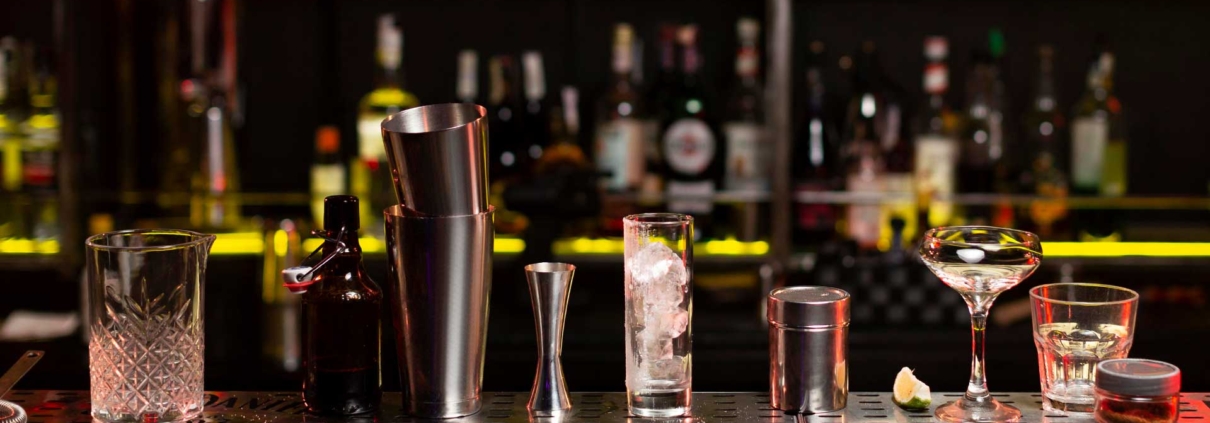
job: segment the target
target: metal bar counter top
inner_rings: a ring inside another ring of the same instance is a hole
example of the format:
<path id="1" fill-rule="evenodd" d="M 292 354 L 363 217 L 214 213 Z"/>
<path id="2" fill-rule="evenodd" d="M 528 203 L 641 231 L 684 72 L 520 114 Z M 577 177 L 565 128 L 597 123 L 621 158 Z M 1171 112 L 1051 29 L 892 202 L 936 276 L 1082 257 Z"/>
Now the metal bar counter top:
<path id="1" fill-rule="evenodd" d="M 525 408 L 529 393 L 485 393 L 483 409 L 475 415 L 442 421 L 453 423 L 624 423 L 655 422 L 701 423 L 726 422 L 794 423 L 796 417 L 771 408 L 767 393 L 693 392 L 692 418 L 635 418 L 627 415 L 625 393 L 571 393 L 573 408 L 564 418 L 531 417 Z M 402 414 L 399 393 L 386 393 L 383 398 L 383 410 L 377 415 L 349 418 L 331 418 L 311 416 L 305 413 L 300 394 L 296 392 L 266 392 L 208 391 L 203 421 L 227 423 L 324 422 L 333 421 L 368 422 L 405 422 L 422 421 Z M 890 393 L 851 393 L 844 411 L 806 416 L 806 421 L 812 423 L 922 423 L 935 421 L 932 411 L 908 412 L 892 405 Z M 31 423 L 91 423 L 88 391 L 12 391 L 4 398 L 25 407 Z M 995 394 L 1002 402 L 1012 404 L 1023 411 L 1022 423 L 1071 423 L 1094 422 L 1092 418 L 1065 416 L 1043 412 L 1040 394 L 1022 393 Z M 1210 393 L 1186 393 L 1181 396 L 1179 422 L 1184 423 L 1210 423 Z M 960 397 L 961 393 L 933 393 L 933 407 Z"/>

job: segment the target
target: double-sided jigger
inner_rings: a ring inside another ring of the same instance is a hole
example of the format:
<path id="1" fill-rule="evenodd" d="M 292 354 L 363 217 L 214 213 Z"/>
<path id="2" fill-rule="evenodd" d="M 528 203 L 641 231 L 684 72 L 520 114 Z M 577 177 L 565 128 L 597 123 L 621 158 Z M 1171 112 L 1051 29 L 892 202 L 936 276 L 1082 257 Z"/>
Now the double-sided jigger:
<path id="1" fill-rule="evenodd" d="M 485 107 L 468 104 L 440 104 L 412 108 L 390 115 L 380 126 L 396 193 L 400 204 L 385 209 L 391 305 L 401 371 L 405 379 L 405 405 L 410 416 L 425 418 L 453 418 L 477 413 L 481 408 L 481 388 L 485 351 L 493 249 L 492 207 L 487 203 L 487 120 Z"/>
<path id="2" fill-rule="evenodd" d="M 527 265 L 525 269 L 534 312 L 539 351 L 539 358 L 535 378 L 527 408 L 533 416 L 559 417 L 572 408 L 560 361 L 564 324 L 570 291 L 576 266 L 570 264 L 545 262 Z"/>

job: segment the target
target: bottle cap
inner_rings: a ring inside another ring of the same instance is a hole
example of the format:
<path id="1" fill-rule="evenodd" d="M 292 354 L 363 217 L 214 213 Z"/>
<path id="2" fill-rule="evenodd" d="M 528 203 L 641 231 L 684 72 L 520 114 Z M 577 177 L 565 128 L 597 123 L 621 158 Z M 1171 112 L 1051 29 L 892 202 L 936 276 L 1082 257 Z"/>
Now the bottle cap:
<path id="1" fill-rule="evenodd" d="M 945 60 L 948 56 L 948 42 L 945 37 L 937 36 L 930 36 L 925 39 L 924 44 L 924 54 L 926 58 L 932 61 L 940 61 Z"/>
<path id="2" fill-rule="evenodd" d="M 1142 359 L 1114 359 L 1098 362 L 1095 380 L 1096 388 L 1115 394 L 1126 396 L 1168 396 L 1180 394 L 1180 369 L 1173 365 L 1162 361 Z"/>
<path id="3" fill-rule="evenodd" d="M 748 17 L 742 17 L 737 22 L 737 35 L 742 42 L 755 43 L 759 39 L 760 33 L 760 24 L 758 20 Z"/>
<path id="4" fill-rule="evenodd" d="M 317 151 L 324 153 L 333 153 L 338 152 L 340 143 L 340 134 L 337 127 L 330 125 L 325 125 L 318 128 L 316 132 L 316 141 Z"/>
<path id="5" fill-rule="evenodd" d="M 796 286 L 776 289 L 769 293 L 767 307 L 769 324 L 803 328 L 843 327 L 849 325 L 850 315 L 849 308 L 850 296 L 846 291 L 835 288 L 815 286 Z"/>
<path id="6" fill-rule="evenodd" d="M 324 228 L 329 231 L 338 231 L 344 228 L 347 230 L 357 230 L 360 228 L 359 213 L 359 202 L 358 197 L 350 195 L 335 195 L 326 197 L 324 201 Z"/>

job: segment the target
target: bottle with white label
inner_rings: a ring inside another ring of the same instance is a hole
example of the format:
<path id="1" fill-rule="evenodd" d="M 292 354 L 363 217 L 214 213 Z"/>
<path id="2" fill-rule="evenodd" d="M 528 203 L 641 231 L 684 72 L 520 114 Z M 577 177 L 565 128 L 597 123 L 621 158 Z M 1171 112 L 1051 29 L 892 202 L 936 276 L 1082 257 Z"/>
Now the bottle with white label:
<path id="1" fill-rule="evenodd" d="M 927 60 L 923 75 L 923 85 L 927 99 L 914 125 L 915 140 L 914 169 L 914 189 L 920 214 L 921 226 L 934 227 L 949 225 L 953 214 L 953 203 L 948 199 L 955 193 L 958 156 L 957 119 L 945 98 L 949 87 L 949 73 L 946 61 L 948 54 L 948 43 L 945 37 L 927 37 L 924 43 L 924 53 Z"/>
<path id="2" fill-rule="evenodd" d="M 699 73 L 701 59 L 697 50 L 697 25 L 685 25 L 678 30 L 677 40 L 682 52 L 681 77 L 672 99 L 667 117 L 662 125 L 661 150 L 667 172 L 666 192 L 669 197 L 668 206 L 669 211 L 694 215 L 699 229 L 695 234 L 716 233 L 709 222 L 713 211 L 713 198 L 723 166 L 724 153 L 713 118 L 715 113 L 706 92 L 705 84 Z"/>
<path id="3" fill-rule="evenodd" d="M 396 24 L 394 16 L 388 14 L 378 17 L 378 41 L 376 53 L 378 68 L 374 89 L 360 100 L 357 125 L 358 143 L 358 155 L 352 162 L 350 183 L 353 195 L 360 198 L 361 221 L 367 234 L 381 238 L 384 234 L 382 210 L 398 202 L 395 196 L 381 134 L 381 123 L 389 114 L 420 105 L 416 96 L 404 89 L 402 66 L 402 51 L 403 37 L 402 30 Z"/>
<path id="4" fill-rule="evenodd" d="M 1107 48 L 1102 50 L 1090 67 L 1087 79 L 1087 89 L 1077 104 L 1072 119 L 1072 189 L 1079 194 L 1098 194 L 1104 196 L 1123 196 L 1126 191 L 1126 164 L 1125 131 L 1122 124 L 1122 105 L 1112 92 L 1112 79 L 1114 56 Z"/>
<path id="5" fill-rule="evenodd" d="M 737 24 L 737 32 L 739 43 L 735 64 L 736 81 L 733 86 L 727 108 L 727 119 L 722 128 L 726 144 L 724 188 L 730 191 L 747 194 L 769 193 L 770 187 L 770 149 L 764 126 L 764 89 L 759 79 L 759 69 L 760 56 L 758 46 L 760 31 L 760 22 L 751 18 L 740 18 Z M 729 206 L 731 231 L 727 233 L 742 241 L 753 241 L 759 238 L 762 231 L 761 204 L 756 202 L 742 202 Z"/>
<path id="6" fill-rule="evenodd" d="M 1123 196 L 1127 191 L 1126 168 L 1126 134 L 1122 118 L 1122 105 L 1112 92 L 1112 75 L 1114 67 L 1114 55 L 1102 41 L 1098 41 L 1098 51 L 1088 72 L 1087 89 L 1076 105 L 1071 125 L 1072 159 L 1071 179 L 1072 191 L 1078 195 L 1098 195 L 1106 197 Z M 1086 209 L 1076 212 L 1072 224 L 1080 240 L 1120 240 L 1122 223 L 1120 211 Z"/>
<path id="7" fill-rule="evenodd" d="M 728 106 L 728 120 L 722 125 L 727 147 L 724 185 L 727 190 L 755 192 L 767 192 L 769 188 L 769 146 L 764 135 L 763 117 L 764 93 L 759 78 L 759 68 L 760 56 L 758 48 L 760 29 L 759 21 L 749 18 L 741 18 L 737 25 L 739 44 L 735 65 L 736 79 Z"/>
<path id="8" fill-rule="evenodd" d="M 458 78 L 456 84 L 456 100 L 461 103 L 479 104 L 477 102 L 479 92 L 478 69 L 479 58 L 478 53 L 474 50 L 466 49 L 459 52 L 457 63 Z"/>
<path id="9" fill-rule="evenodd" d="M 633 29 L 629 24 L 620 23 L 615 26 L 612 65 L 612 83 L 598 104 L 598 121 L 595 140 L 595 158 L 598 170 L 608 175 L 602 181 L 602 186 L 607 190 L 620 192 L 635 191 L 642 185 L 645 170 L 644 127 L 639 117 L 642 105 L 641 96 L 632 82 L 633 62 Z"/>

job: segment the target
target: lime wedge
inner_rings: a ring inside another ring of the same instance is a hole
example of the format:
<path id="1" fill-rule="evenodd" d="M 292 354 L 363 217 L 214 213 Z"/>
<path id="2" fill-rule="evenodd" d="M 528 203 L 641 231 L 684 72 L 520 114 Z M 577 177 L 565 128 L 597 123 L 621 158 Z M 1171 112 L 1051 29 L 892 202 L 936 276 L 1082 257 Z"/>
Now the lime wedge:
<path id="1" fill-rule="evenodd" d="M 892 393 L 892 398 L 894 403 L 901 408 L 910 411 L 927 410 L 931 403 L 931 392 L 929 387 L 914 376 L 911 369 L 904 367 L 896 376 Z"/>

